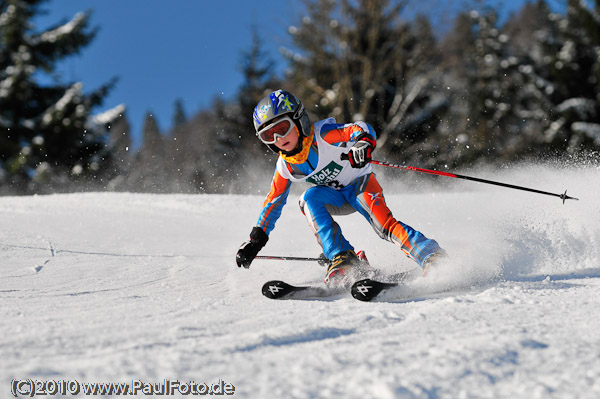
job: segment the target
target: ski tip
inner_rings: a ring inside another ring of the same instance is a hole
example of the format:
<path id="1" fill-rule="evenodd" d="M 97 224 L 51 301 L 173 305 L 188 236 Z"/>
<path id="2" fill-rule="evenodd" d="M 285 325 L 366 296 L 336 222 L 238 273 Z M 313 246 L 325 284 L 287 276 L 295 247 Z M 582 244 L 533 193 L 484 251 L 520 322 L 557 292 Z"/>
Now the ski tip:
<path id="1" fill-rule="evenodd" d="M 351 295 L 356 299 L 362 301 L 370 301 L 374 298 L 385 289 L 397 285 L 392 283 L 385 283 L 377 281 L 370 279 L 364 279 L 358 281 L 354 283 L 351 289 Z"/>
<path id="2" fill-rule="evenodd" d="M 262 288 L 262 294 L 266 297 L 270 299 L 279 299 L 284 297 L 289 294 L 297 288 L 280 280 L 272 280 L 265 283 Z"/>

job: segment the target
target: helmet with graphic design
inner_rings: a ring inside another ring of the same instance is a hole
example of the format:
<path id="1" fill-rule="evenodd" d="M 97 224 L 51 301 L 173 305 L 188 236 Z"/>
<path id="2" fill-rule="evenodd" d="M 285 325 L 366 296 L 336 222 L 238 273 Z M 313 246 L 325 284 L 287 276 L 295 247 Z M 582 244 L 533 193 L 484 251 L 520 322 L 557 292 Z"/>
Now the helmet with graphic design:
<path id="1" fill-rule="evenodd" d="M 253 115 L 254 126 L 257 134 L 264 128 L 268 126 L 273 120 L 285 115 L 289 116 L 296 126 L 301 135 L 300 144 L 302 141 L 302 136 L 309 137 L 311 132 L 311 125 L 309 117 L 301 101 L 290 92 L 283 90 L 276 90 L 259 101 L 254 110 Z M 273 152 L 278 153 L 279 149 L 272 143 L 265 143 Z"/>

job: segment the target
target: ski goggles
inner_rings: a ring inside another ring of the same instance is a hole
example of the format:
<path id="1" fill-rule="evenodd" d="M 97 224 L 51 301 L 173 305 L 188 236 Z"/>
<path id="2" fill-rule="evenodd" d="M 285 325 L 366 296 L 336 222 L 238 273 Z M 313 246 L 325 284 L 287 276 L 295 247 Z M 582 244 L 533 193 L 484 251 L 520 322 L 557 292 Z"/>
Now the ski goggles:
<path id="1" fill-rule="evenodd" d="M 278 137 L 284 138 L 292 131 L 295 125 L 293 121 L 290 117 L 286 115 L 282 118 L 267 126 L 257 132 L 257 135 L 262 142 L 266 144 L 275 144 Z"/>

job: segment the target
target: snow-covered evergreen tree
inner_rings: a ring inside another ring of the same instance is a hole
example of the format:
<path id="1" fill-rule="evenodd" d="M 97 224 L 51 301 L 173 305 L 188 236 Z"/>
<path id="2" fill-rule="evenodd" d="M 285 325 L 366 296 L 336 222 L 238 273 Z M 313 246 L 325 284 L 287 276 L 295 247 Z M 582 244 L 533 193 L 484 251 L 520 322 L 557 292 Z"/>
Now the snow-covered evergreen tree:
<path id="1" fill-rule="evenodd" d="M 514 158 L 526 150 L 529 144 L 527 133 L 527 119 L 522 114 L 529 104 L 528 96 L 523 89 L 526 79 L 521 68 L 523 61 L 510 46 L 510 36 L 503 32 L 497 21 L 497 14 L 494 10 L 481 12 L 473 11 L 458 16 L 455 26 L 448 39 L 448 49 L 445 57 L 451 65 L 447 74 L 448 86 L 453 95 L 452 115 L 454 144 L 449 152 L 449 163 L 458 164 L 465 163 L 470 164 L 481 160 L 495 163 Z"/>
<path id="2" fill-rule="evenodd" d="M 566 150 L 573 154 L 584 148 L 594 147 L 600 148 L 600 94 L 600 15 L 597 9 L 592 9 L 582 0 L 569 0 L 566 18 L 553 16 L 553 20 L 558 27 L 562 41 L 560 49 L 555 53 L 553 66 L 550 70 L 558 89 L 553 99 L 555 105 L 554 112 L 556 116 L 546 131 L 546 140 L 554 146 L 563 149 L 567 143 Z"/>
<path id="3" fill-rule="evenodd" d="M 600 15 L 583 1 L 569 0 L 566 15 L 551 12 L 545 2 L 541 0 L 536 4 L 538 18 L 544 19 L 542 24 L 537 24 L 529 48 L 525 50 L 528 62 L 520 67 L 527 79 L 525 90 L 529 91 L 535 98 L 529 111 L 531 119 L 535 120 L 539 132 L 536 142 L 532 147 L 537 155 L 544 153 L 560 154 L 564 152 L 574 154 L 584 150 L 591 150 L 600 148 L 600 76 Z"/>
<path id="4" fill-rule="evenodd" d="M 81 13 L 76 15 L 68 22 L 55 25 L 44 30 L 37 30 L 31 20 L 40 12 L 45 1 L 41 0 L 18 1 L 14 0 L 1 0 L 0 5 L 0 132 L 0 169 L 4 170 L 4 182 L 17 192 L 40 191 L 45 184 L 100 177 L 110 155 L 106 148 L 108 133 L 104 128 L 93 123 L 91 119 L 92 110 L 101 104 L 109 89 L 114 85 L 114 80 L 89 94 L 83 93 L 83 84 L 79 82 L 62 83 L 55 80 L 53 84 L 43 85 L 39 83 L 39 74 L 50 74 L 55 71 L 57 62 L 78 53 L 93 40 L 97 30 L 89 28 L 89 15 Z"/>

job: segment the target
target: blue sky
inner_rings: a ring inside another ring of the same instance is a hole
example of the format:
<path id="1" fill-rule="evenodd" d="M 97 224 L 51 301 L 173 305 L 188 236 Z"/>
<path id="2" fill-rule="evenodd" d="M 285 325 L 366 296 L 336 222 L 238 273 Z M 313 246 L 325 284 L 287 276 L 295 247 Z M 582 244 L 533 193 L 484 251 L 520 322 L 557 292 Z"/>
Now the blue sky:
<path id="1" fill-rule="evenodd" d="M 70 19 L 78 12 L 92 10 L 91 25 L 101 28 L 95 40 L 78 55 L 61 62 L 59 70 L 65 81 L 80 81 L 84 83 L 84 91 L 90 91 L 107 82 L 114 76 L 121 78 L 102 107 L 107 109 L 122 103 L 127 104 L 127 115 L 137 142 L 145 114 L 150 110 L 157 119 L 160 128 L 164 133 L 171 127 L 175 100 L 181 98 L 188 116 L 195 114 L 199 109 L 208 107 L 216 97 L 232 98 L 241 84 L 243 76 L 239 70 L 241 53 L 251 45 L 251 25 L 256 24 L 272 59 L 279 59 L 278 48 L 287 40 L 286 29 L 294 8 L 288 0 L 260 2 L 238 0 L 220 1 L 183 0 L 52 0 L 43 6 L 50 13 L 35 20 L 36 29 L 44 29 L 55 23 Z"/>
<path id="2" fill-rule="evenodd" d="M 278 73 L 284 69 L 285 62 L 277 49 L 290 43 L 286 28 L 295 21 L 302 8 L 299 0 L 260 1 L 240 0 L 214 1 L 192 0 L 51 0 L 44 6 L 50 13 L 35 20 L 36 30 L 44 29 L 53 24 L 71 19 L 77 12 L 92 10 L 91 25 L 101 28 L 96 38 L 80 55 L 71 57 L 60 64 L 59 71 L 65 81 L 80 81 L 84 83 L 84 90 L 90 91 L 109 81 L 114 75 L 120 78 L 116 87 L 106 99 L 103 110 L 123 103 L 127 105 L 127 116 L 132 128 L 135 148 L 138 144 L 145 112 L 153 112 L 163 133 L 171 128 L 175 99 L 182 99 L 188 117 L 208 107 L 216 97 L 231 99 L 243 81 L 239 68 L 242 52 L 251 46 L 251 26 L 256 25 L 267 51 L 273 60 L 278 61 Z M 508 0 L 501 2 L 509 9 L 516 9 L 523 0 Z M 446 9 L 460 6 L 464 1 L 449 1 L 444 4 Z"/>

